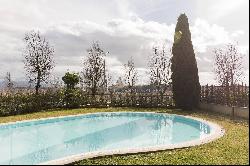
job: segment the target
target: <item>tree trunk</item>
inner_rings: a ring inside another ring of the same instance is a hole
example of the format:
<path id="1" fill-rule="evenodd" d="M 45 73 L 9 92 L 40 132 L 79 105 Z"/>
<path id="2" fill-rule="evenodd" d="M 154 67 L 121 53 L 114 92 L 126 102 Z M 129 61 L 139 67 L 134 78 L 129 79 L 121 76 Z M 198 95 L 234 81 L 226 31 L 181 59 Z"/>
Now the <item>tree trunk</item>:
<path id="1" fill-rule="evenodd" d="M 35 88 L 36 90 L 36 94 L 40 93 L 39 92 L 39 89 L 41 85 L 39 84 L 41 83 L 40 72 L 38 72 L 37 80 Z"/>
<path id="2" fill-rule="evenodd" d="M 131 85 L 130 90 L 130 104 L 128 105 L 133 106 L 133 88 L 132 90 L 133 87 Z"/>

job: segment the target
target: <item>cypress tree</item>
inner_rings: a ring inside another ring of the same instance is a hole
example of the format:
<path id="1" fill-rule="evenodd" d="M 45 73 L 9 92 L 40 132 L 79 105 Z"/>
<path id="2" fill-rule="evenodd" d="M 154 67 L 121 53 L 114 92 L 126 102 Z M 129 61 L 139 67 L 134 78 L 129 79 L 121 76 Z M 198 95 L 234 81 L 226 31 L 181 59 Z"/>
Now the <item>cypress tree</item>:
<path id="1" fill-rule="evenodd" d="M 173 98 L 175 102 L 176 107 L 183 109 L 190 110 L 197 107 L 199 103 L 200 97 L 200 86 L 198 72 L 197 64 L 196 60 L 191 39 L 191 34 L 189 28 L 188 18 L 185 14 L 181 14 L 178 19 L 177 24 L 175 30 L 174 43 L 172 48 L 172 52 L 173 56 L 171 60 L 172 64 L 171 63 L 172 76 L 171 74 L 173 89 Z"/>

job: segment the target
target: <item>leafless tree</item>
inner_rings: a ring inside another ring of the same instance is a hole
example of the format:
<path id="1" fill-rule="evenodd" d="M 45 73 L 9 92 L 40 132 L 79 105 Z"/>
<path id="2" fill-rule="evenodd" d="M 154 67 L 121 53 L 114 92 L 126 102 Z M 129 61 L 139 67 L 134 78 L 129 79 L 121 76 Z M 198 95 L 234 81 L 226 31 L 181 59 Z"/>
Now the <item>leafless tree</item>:
<path id="1" fill-rule="evenodd" d="M 125 80 L 125 83 L 128 87 L 129 88 L 131 93 L 133 93 L 133 89 L 138 79 L 138 71 L 136 70 L 133 58 L 131 56 L 130 60 L 128 60 L 127 64 L 124 65 L 125 77 L 124 76 Z"/>
<path id="2" fill-rule="evenodd" d="M 214 66 L 214 71 L 218 80 L 219 84 L 225 87 L 225 92 L 227 100 L 227 102 L 229 102 L 230 92 L 230 85 L 233 91 L 233 103 L 235 100 L 235 90 L 234 86 L 241 81 L 242 81 L 243 73 L 243 61 L 242 63 L 243 56 L 238 50 L 237 46 L 233 44 L 229 43 L 230 44 L 227 44 L 225 49 L 218 48 L 214 50 L 215 59 Z"/>
<path id="3" fill-rule="evenodd" d="M 10 72 L 7 72 L 5 79 L 5 83 L 8 90 L 11 90 L 13 88 L 14 84 L 11 78 L 11 76 Z"/>
<path id="4" fill-rule="evenodd" d="M 102 88 L 102 91 L 103 93 L 108 91 L 108 87 L 112 85 L 112 78 L 111 74 L 108 69 L 108 66 L 106 62 L 107 54 L 109 54 L 109 53 L 108 51 L 105 55 L 104 60 L 104 75 L 103 73 L 104 77 L 103 75 L 104 84 Z"/>
<path id="5" fill-rule="evenodd" d="M 162 45 L 162 47 L 156 46 L 153 47 L 153 53 L 149 60 L 148 67 L 149 65 L 150 73 L 150 83 L 157 87 L 157 92 L 162 94 L 163 93 L 166 91 L 167 87 L 171 81 L 171 66 L 170 61 L 171 53 L 171 49 L 167 50 L 165 45 Z"/>
<path id="6" fill-rule="evenodd" d="M 54 62 L 53 58 L 54 54 L 54 49 L 50 45 L 48 41 L 44 37 L 40 35 L 40 32 L 31 31 L 25 35 L 24 40 L 26 46 L 23 52 L 23 55 L 25 59 L 24 64 L 25 62 L 25 68 L 30 81 L 35 82 L 35 86 L 36 94 L 38 94 L 41 83 L 45 81 L 49 78 L 51 71 L 54 67 Z"/>
<path id="7" fill-rule="evenodd" d="M 91 92 L 93 96 L 94 95 L 99 91 L 107 89 L 108 79 L 108 78 L 105 60 L 106 54 L 100 46 L 98 42 L 93 42 L 92 46 L 88 49 L 87 48 L 88 55 L 85 60 L 84 58 L 83 66 L 84 64 L 82 75 L 83 73 L 83 81 L 84 83 Z"/>
<path id="8" fill-rule="evenodd" d="M 243 57 L 241 53 L 239 53 L 237 46 L 233 44 L 228 44 L 224 50 L 220 48 L 217 48 L 214 50 L 215 60 L 214 70 L 217 77 L 218 82 L 222 85 L 224 86 L 231 85 L 231 86 L 240 82 L 241 81 L 242 81 L 243 72 L 243 68 L 242 61 Z"/>

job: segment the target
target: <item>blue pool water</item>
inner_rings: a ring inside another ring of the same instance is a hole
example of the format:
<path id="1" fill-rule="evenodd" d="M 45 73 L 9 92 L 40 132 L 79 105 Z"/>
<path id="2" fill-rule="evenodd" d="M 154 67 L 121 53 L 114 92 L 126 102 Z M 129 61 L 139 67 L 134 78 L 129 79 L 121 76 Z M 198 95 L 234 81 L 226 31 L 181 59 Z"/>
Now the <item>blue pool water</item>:
<path id="1" fill-rule="evenodd" d="M 106 150 L 112 150 L 126 148 L 132 148 L 163 145 L 168 145 L 202 138 L 210 133 L 210 127 L 202 122 L 180 116 L 175 115 L 151 113 L 131 113 L 126 112 L 122 113 L 101 113 L 50 119 L 16 123 L 4 125 L 0 125 L 0 164 L 36 164 L 65 157 L 76 154 Z"/>

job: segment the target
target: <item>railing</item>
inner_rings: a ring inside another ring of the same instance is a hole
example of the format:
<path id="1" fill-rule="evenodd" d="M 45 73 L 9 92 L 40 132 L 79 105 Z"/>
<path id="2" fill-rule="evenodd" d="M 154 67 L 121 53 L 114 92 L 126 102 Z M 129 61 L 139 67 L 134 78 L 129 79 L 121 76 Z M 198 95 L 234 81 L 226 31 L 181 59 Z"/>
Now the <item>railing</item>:
<path id="1" fill-rule="evenodd" d="M 101 94 L 93 95 L 88 94 L 84 93 L 80 93 L 79 97 L 75 98 L 74 103 L 77 103 L 77 108 L 92 107 L 173 107 L 174 105 L 172 95 L 149 94 L 139 93 L 134 94 L 126 93 Z M 42 110 L 58 108 L 62 108 L 66 107 L 63 94 L 61 91 L 49 91 L 47 92 L 43 92 L 36 95 L 33 93 L 26 93 L 6 94 L 0 93 L 0 115 L 12 115 L 25 113 L 34 112 Z"/>
<path id="2" fill-rule="evenodd" d="M 130 106 L 137 107 L 169 107 L 174 106 L 172 95 L 148 94 L 127 94 L 129 93 L 124 94 L 120 93 L 122 94 L 107 94 L 89 95 L 84 95 L 81 103 L 81 107 L 94 106 L 99 106 L 126 107 L 132 107 Z"/>
<path id="3" fill-rule="evenodd" d="M 76 108 L 93 107 L 161 107 L 168 108 L 174 106 L 173 96 L 171 94 L 149 93 L 123 93 L 119 92 L 113 93 L 92 95 L 80 90 L 80 95 L 74 99 L 76 104 Z M 38 111 L 42 110 L 58 108 L 62 108 L 66 107 L 66 106 L 62 89 L 51 89 L 53 90 L 41 91 L 38 96 L 32 92 L 24 93 L 26 92 L 4 93 L 0 93 L 0 115 L 11 115 Z M 230 106 L 249 107 L 249 87 L 241 85 L 226 87 L 209 85 L 201 87 L 201 102 L 206 103 L 212 103 Z"/>
<path id="4" fill-rule="evenodd" d="M 205 85 L 207 86 L 202 86 L 201 91 L 201 102 L 207 103 L 211 103 L 225 105 L 230 106 L 245 107 L 249 107 L 249 87 L 245 85 L 241 84 L 243 85 L 237 85 L 231 86 L 225 87 L 227 86 L 218 86 L 210 85 L 212 86 Z"/>

